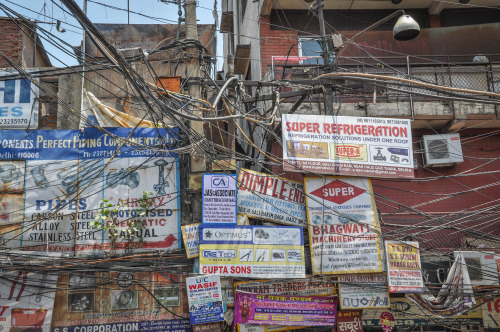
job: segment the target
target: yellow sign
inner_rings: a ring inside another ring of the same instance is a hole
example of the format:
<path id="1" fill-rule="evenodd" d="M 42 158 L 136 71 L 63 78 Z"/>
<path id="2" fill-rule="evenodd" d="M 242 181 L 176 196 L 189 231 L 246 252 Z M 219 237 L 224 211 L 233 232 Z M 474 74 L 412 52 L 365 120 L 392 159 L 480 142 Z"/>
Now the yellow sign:
<path id="1" fill-rule="evenodd" d="M 331 159 L 337 160 L 341 160 L 360 161 L 367 162 L 368 160 L 367 145 L 361 144 L 339 144 L 331 143 Z"/>

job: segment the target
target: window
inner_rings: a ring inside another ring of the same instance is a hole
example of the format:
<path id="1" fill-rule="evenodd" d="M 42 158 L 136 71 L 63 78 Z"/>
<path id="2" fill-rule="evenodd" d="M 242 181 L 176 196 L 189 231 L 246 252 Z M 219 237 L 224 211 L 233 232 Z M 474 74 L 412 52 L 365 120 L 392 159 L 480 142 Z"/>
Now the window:
<path id="1" fill-rule="evenodd" d="M 299 38 L 299 56 L 304 57 L 316 57 L 302 60 L 301 63 L 304 64 L 322 65 L 324 62 L 322 56 L 322 52 L 321 41 L 320 37 L 316 37 L 312 38 Z"/>

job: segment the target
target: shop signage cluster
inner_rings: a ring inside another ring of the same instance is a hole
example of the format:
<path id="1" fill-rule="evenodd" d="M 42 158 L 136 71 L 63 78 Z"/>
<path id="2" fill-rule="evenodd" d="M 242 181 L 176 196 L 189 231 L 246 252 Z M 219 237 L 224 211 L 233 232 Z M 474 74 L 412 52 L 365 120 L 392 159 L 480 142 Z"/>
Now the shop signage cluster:
<path id="1" fill-rule="evenodd" d="M 324 177 L 320 178 L 305 177 L 305 188 L 307 195 L 308 216 L 311 253 L 314 274 L 337 274 L 382 272 L 383 268 L 381 259 L 379 229 L 372 188 L 370 179 L 366 178 L 342 177 Z"/>
<path id="2" fill-rule="evenodd" d="M 202 223 L 219 224 L 237 224 L 237 189 L 236 180 L 234 176 L 226 174 L 203 174 L 203 181 L 202 196 L 203 200 L 202 211 Z"/>
<path id="3" fill-rule="evenodd" d="M 190 317 L 191 325 L 216 322 L 224 320 L 224 313 L 220 277 L 217 275 L 207 275 L 202 276 L 186 278 L 186 288 L 188 296 Z"/>
<path id="4" fill-rule="evenodd" d="M 327 174 L 375 177 L 414 178 L 411 124 L 409 119 L 401 119 L 337 116 L 282 114 L 283 160 L 284 169 L 291 171 L 322 173 Z"/>
<path id="5" fill-rule="evenodd" d="M 19 225 L 22 236 L 7 242 L 7 246 L 57 255 L 76 253 L 80 255 L 102 254 L 103 250 L 115 250 L 119 252 L 130 250 L 180 248 L 180 205 L 178 164 L 174 154 L 146 149 L 142 147 L 174 143 L 174 138 L 169 133 L 176 134 L 171 130 L 147 128 L 108 128 L 106 133 L 93 128 L 81 130 L 0 131 L 0 139 L 3 148 L 0 154 L 0 160 L 20 159 L 26 162 L 25 170 L 17 170 L 18 164 L 11 164 L 11 171 L 18 176 L 26 174 L 25 181 L 19 180 L 28 190 L 24 190 L 24 211 L 22 220 L 10 220 L 10 224 Z M 96 231 L 91 224 L 99 212 L 101 200 L 105 199 L 113 206 L 122 206 L 116 211 L 112 211 L 109 217 L 116 221 L 119 240 L 116 248 L 112 248 L 112 242 L 105 232 Z M 134 241 L 128 241 L 126 229 L 132 221 L 143 225 L 135 233 Z M 150 192 L 152 196 L 148 210 L 142 215 L 140 202 L 145 192 Z M 8 239 L 17 232 L 7 232 L 3 239 Z M 126 137 L 129 143 L 122 146 Z"/>
<path id="6" fill-rule="evenodd" d="M 201 274 L 219 274 L 223 276 L 228 276 L 254 278 L 305 278 L 303 231 L 301 227 L 285 226 L 268 227 L 262 226 L 226 226 L 201 224 L 200 229 L 200 254 L 199 261 Z"/>
<path id="7" fill-rule="evenodd" d="M 239 324 L 276 325 L 324 326 L 334 326 L 336 322 L 338 297 L 282 295 L 262 295 L 246 293 L 236 291 L 235 318 L 235 323 Z"/>
<path id="8" fill-rule="evenodd" d="M 298 182 L 246 169 L 242 169 L 239 174 L 238 183 L 238 213 L 247 215 L 255 218 L 267 220 L 283 224 L 299 226 L 303 227 L 307 226 L 305 203 L 304 185 Z"/>
<path id="9" fill-rule="evenodd" d="M 419 250 L 419 246 L 418 242 L 404 242 L 385 241 L 388 271 L 388 279 L 389 291 L 392 293 L 422 293 L 424 289 Z"/>

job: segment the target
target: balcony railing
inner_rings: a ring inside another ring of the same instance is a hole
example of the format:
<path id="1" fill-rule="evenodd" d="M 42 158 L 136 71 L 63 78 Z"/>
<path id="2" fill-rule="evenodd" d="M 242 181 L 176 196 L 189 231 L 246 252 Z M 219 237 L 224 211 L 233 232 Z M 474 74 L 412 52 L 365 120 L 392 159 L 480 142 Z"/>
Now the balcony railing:
<path id="1" fill-rule="evenodd" d="M 344 58 L 339 62 L 337 72 L 365 73 L 383 75 L 410 79 L 443 86 L 473 90 L 500 92 L 500 55 L 462 55 L 458 56 L 447 56 L 389 57 L 377 58 L 380 62 L 368 57 L 364 58 L 358 57 Z M 355 102 L 368 102 L 427 101 L 442 100 L 441 96 L 446 96 L 438 91 L 420 88 L 408 88 L 389 84 L 371 85 L 360 82 L 346 80 L 339 83 L 334 90 L 336 101 L 344 103 Z M 280 57 L 279 61 L 273 61 L 272 71 L 274 79 L 294 80 L 311 79 L 325 72 L 320 65 L 302 64 L 296 61 L 286 63 Z M 320 100 L 321 96 L 312 96 L 309 101 Z M 464 98 L 473 94 L 463 93 L 456 93 Z M 394 87 L 404 91 L 394 91 Z"/>

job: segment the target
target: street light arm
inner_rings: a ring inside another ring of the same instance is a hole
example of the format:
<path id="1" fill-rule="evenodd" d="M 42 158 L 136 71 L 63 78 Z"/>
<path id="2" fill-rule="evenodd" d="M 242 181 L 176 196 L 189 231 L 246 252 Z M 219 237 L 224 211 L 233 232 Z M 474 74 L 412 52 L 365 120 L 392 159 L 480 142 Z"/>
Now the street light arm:
<path id="1" fill-rule="evenodd" d="M 375 28 L 384 23 L 395 17 L 405 14 L 404 10 L 401 9 L 380 20 L 371 25 L 363 30 L 359 32 L 342 45 L 341 44 L 341 48 L 337 53 L 335 57 L 335 62 L 338 62 L 338 59 L 348 46 L 354 42 L 354 40 L 364 33 L 374 28 Z"/>

